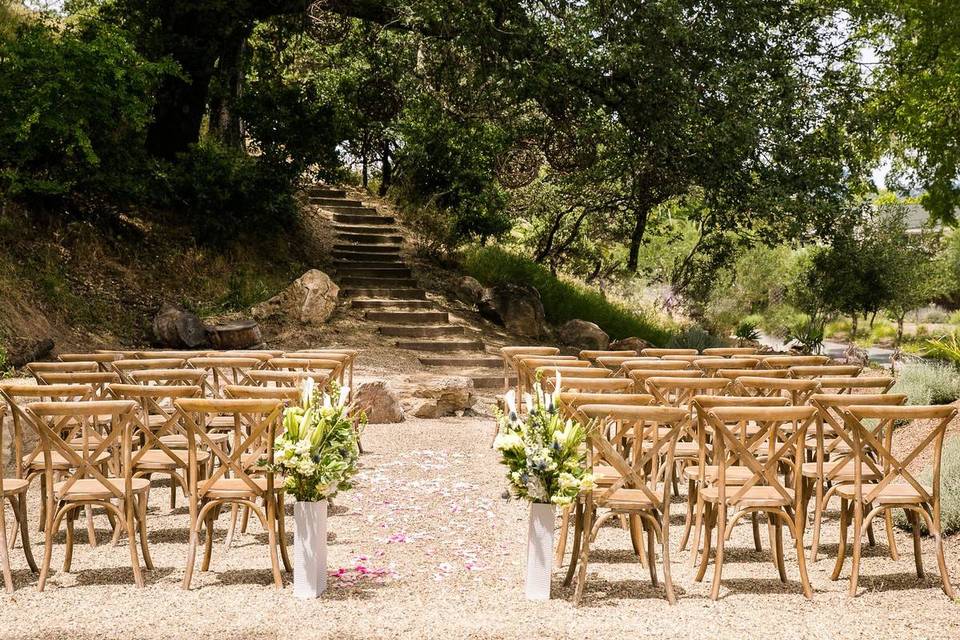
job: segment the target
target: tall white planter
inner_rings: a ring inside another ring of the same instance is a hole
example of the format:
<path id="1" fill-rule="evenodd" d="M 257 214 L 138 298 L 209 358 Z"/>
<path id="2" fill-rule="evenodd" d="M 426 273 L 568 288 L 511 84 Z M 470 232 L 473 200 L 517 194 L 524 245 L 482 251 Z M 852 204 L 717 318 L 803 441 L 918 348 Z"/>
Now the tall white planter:
<path id="1" fill-rule="evenodd" d="M 313 502 L 294 502 L 294 522 L 295 526 L 294 543 L 294 597 L 306 599 L 318 597 L 326 588 L 327 582 L 327 500 Z"/>
<path id="2" fill-rule="evenodd" d="M 527 600 L 550 600 L 553 560 L 554 528 L 555 520 L 555 509 L 554 504 L 530 503 L 528 531 L 527 564 L 525 591 Z"/>

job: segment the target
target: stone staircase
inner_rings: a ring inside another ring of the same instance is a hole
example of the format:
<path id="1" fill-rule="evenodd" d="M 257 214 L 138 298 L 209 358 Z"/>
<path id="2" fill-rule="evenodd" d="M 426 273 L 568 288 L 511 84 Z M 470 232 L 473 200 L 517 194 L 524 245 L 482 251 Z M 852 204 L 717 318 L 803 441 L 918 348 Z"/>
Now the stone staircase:
<path id="1" fill-rule="evenodd" d="M 333 252 L 334 277 L 341 289 L 341 295 L 349 299 L 352 307 L 363 312 L 366 320 L 376 324 L 380 334 L 392 340 L 397 348 L 418 352 L 421 366 L 439 373 L 472 378 L 475 388 L 494 391 L 503 388 L 502 361 L 498 355 L 487 352 L 485 343 L 469 327 L 451 322 L 450 315 L 427 298 L 427 292 L 419 286 L 401 253 L 403 237 L 394 217 L 380 214 L 375 207 L 368 207 L 358 200 L 348 199 L 345 191 L 316 185 L 309 190 L 310 203 L 330 213 L 335 237 Z"/>

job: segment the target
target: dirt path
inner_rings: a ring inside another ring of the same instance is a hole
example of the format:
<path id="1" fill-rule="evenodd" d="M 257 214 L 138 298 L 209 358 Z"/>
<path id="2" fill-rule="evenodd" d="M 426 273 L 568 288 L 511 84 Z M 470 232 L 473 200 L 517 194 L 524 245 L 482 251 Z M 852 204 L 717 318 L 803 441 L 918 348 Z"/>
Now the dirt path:
<path id="1" fill-rule="evenodd" d="M 624 531 L 612 526 L 601 531 L 583 608 L 574 608 L 557 572 L 552 602 L 530 604 L 522 599 L 526 506 L 501 497 L 504 488 L 494 452 L 488 448 L 492 425 L 489 419 L 454 418 L 370 426 L 364 439 L 368 452 L 355 490 L 339 498 L 330 521 L 330 589 L 320 601 L 295 601 L 289 588 L 277 593 L 271 586 L 264 536 L 256 525 L 227 552 L 217 546 L 211 572 L 196 572 L 194 591 L 180 590 L 186 551 L 186 511 L 169 512 L 165 487 L 154 492 L 150 512 L 150 547 L 157 569 L 147 573 L 147 588 L 133 588 L 125 548 L 110 548 L 105 517 L 98 520 L 99 547 L 87 548 L 82 526 L 71 575 L 56 572 L 46 593 L 38 594 L 18 548 L 13 555 L 17 592 L 0 596 L 0 637 L 132 638 L 239 637 L 278 638 L 324 637 L 359 638 L 425 637 L 436 638 L 624 637 L 628 634 L 669 638 L 795 637 L 800 638 L 945 638 L 960 635 L 960 605 L 949 602 L 936 585 L 935 561 L 927 543 L 927 579 L 916 580 L 909 556 L 895 564 L 882 556 L 882 549 L 869 550 L 863 566 L 862 595 L 850 601 L 845 594 L 846 582 L 831 583 L 836 521 L 827 522 L 824 555 L 810 571 L 816 593 L 812 603 L 800 596 L 794 554 L 788 554 L 788 584 L 780 584 L 767 554 L 751 551 L 749 525 L 736 529 L 720 602 L 708 600 L 709 584 L 693 582 L 684 552 L 673 552 L 673 571 L 680 602 L 670 608 L 628 551 L 630 543 Z M 954 539 L 949 552 L 955 584 L 960 576 L 960 544 Z M 54 569 L 63 559 L 62 533 L 54 550 Z M 31 495 L 31 522 L 35 522 L 38 496 Z M 221 542 L 227 515 L 220 519 L 218 537 Z M 674 550 L 680 527 L 672 527 Z M 901 536 L 900 550 L 908 551 L 907 540 Z"/>

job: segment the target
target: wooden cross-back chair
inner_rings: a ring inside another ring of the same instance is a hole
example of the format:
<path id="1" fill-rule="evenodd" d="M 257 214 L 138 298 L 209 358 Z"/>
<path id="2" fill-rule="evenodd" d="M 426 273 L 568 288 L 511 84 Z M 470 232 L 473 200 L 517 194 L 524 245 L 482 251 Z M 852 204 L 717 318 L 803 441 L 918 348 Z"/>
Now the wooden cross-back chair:
<path id="1" fill-rule="evenodd" d="M 863 368 L 858 365 L 796 365 L 788 368 L 793 378 L 821 378 L 827 376 L 837 376 L 852 377 L 859 376 Z"/>
<path id="2" fill-rule="evenodd" d="M 752 370 L 756 368 L 759 362 L 756 358 L 739 357 L 735 358 L 708 357 L 695 360 L 692 363 L 695 368 L 699 368 L 705 375 L 713 377 L 716 376 L 719 370 L 729 370 L 733 369 Z"/>
<path id="3" fill-rule="evenodd" d="M 316 374 L 324 375 L 327 381 L 340 378 L 345 366 L 344 360 L 331 358 L 295 357 L 284 357 L 273 358 L 269 363 L 270 368 L 277 370 L 296 371 L 301 372 L 312 377 Z"/>
<path id="4" fill-rule="evenodd" d="M 189 441 L 188 448 L 190 499 L 190 538 L 183 588 L 190 589 L 201 525 L 206 527 L 205 552 L 201 570 L 208 571 L 211 559 L 213 527 L 221 508 L 226 505 L 247 507 L 257 516 L 267 534 L 275 588 L 283 587 L 278 547 L 286 569 L 291 570 L 285 544 L 282 485 L 276 486 L 273 472 L 254 466 L 262 458 L 269 464 L 274 461 L 273 443 L 281 424 L 283 402 L 272 399 L 178 399 L 176 404 L 181 423 L 185 425 Z M 230 417 L 243 427 L 237 430 L 237 438 L 231 450 L 227 451 L 209 438 L 202 416 L 211 414 Z M 208 477 L 201 477 L 198 452 L 206 449 L 219 464 Z M 258 505 L 258 501 L 266 505 L 264 510 Z"/>
<path id="5" fill-rule="evenodd" d="M 640 550 L 643 530 L 647 533 L 646 557 L 653 585 L 658 583 L 655 541 L 660 543 L 666 599 L 672 604 L 676 601 L 670 569 L 669 546 L 670 511 L 674 448 L 686 417 L 686 412 L 672 407 L 589 404 L 580 406 L 579 411 L 586 419 L 599 421 L 588 433 L 587 441 L 589 470 L 601 465 L 611 467 L 610 482 L 584 493 L 583 500 L 578 502 L 573 554 L 567 576 L 568 585 L 579 565 L 574 600 L 581 603 L 585 587 L 590 545 L 606 521 L 613 517 L 624 516 L 630 518 L 630 532 L 635 551 Z M 629 448 L 620 445 L 625 439 L 633 441 Z M 605 513 L 599 514 L 598 509 L 606 509 Z"/>
<path id="6" fill-rule="evenodd" d="M 732 391 L 735 395 L 754 396 L 782 396 L 788 398 L 791 405 L 806 405 L 813 394 L 818 392 L 820 388 L 816 380 L 772 377 L 742 376 L 737 378 L 733 383 L 736 390 Z"/>
<path id="7" fill-rule="evenodd" d="M 706 356 L 699 354 L 694 355 L 674 354 L 668 354 L 660 357 L 665 361 L 670 361 L 687 362 L 692 364 L 696 361 L 703 360 L 727 360 L 719 356 Z"/>
<path id="8" fill-rule="evenodd" d="M 582 378 L 609 378 L 613 377 L 613 372 L 605 368 L 589 366 L 587 367 L 570 367 L 549 365 L 537 367 L 534 373 L 534 379 L 538 378 L 542 380 L 551 379 L 555 379 L 558 375 L 562 377 L 567 376 Z"/>
<path id="9" fill-rule="evenodd" d="M 162 360 L 177 360 L 186 361 L 192 358 L 205 356 L 216 352 L 206 350 L 142 350 L 133 352 L 132 357 L 125 359 Z"/>
<path id="10" fill-rule="evenodd" d="M 623 362 L 621 366 L 628 371 L 635 369 L 685 369 L 691 367 L 690 363 L 681 361 L 665 360 L 655 357 L 634 357 Z"/>
<path id="11" fill-rule="evenodd" d="M 131 428 L 136 404 L 131 401 L 98 400 L 85 402 L 43 402 L 31 404 L 24 411 L 32 417 L 31 424 L 38 429 L 45 467 L 46 503 L 45 546 L 37 589 L 43 592 L 50 567 L 54 537 L 61 523 L 66 520 L 66 541 L 63 571 L 69 573 L 73 555 L 73 512 L 81 508 L 98 506 L 105 510 L 114 526 L 122 528 L 127 534 L 131 565 L 136 585 L 141 588 L 144 584 L 137 549 L 137 532 L 146 569 L 152 569 L 153 565 L 147 545 L 146 520 L 149 480 L 134 477 L 131 462 Z M 81 448 L 75 448 L 70 441 L 62 437 L 60 425 L 64 419 L 81 423 L 97 419 L 101 416 L 110 416 L 106 431 L 98 443 L 86 439 Z M 112 453 L 117 457 L 116 475 L 108 475 L 101 461 L 102 455 Z M 68 461 L 68 470 L 56 470 L 53 462 L 54 452 Z M 54 482 L 55 472 L 61 476 L 61 481 Z"/>
<path id="12" fill-rule="evenodd" d="M 114 371 L 91 371 L 93 372 L 49 373 L 45 373 L 42 382 L 45 384 L 74 384 L 89 385 L 94 391 L 94 396 L 101 398 L 105 397 L 109 385 L 116 382 L 120 382 L 120 375 Z"/>
<path id="13" fill-rule="evenodd" d="M 715 371 L 715 377 L 726 378 L 735 382 L 738 378 L 745 377 L 784 378 L 790 377 L 790 373 L 788 369 L 764 369 L 760 368 L 748 369 L 728 369 L 722 368 Z"/>
<path id="14" fill-rule="evenodd" d="M 625 363 L 637 360 L 637 355 L 631 356 L 601 356 L 596 358 L 595 361 L 598 365 L 606 368 L 614 372 L 615 375 L 625 375 L 624 365 Z"/>
<path id="15" fill-rule="evenodd" d="M 923 576 L 920 536 L 921 517 L 934 540 L 942 588 L 946 595 L 952 599 L 957 597 L 949 576 L 943 544 L 941 525 L 940 475 L 943 442 L 947 427 L 957 417 L 957 408 L 951 405 L 919 406 L 851 405 L 843 410 L 844 425 L 852 437 L 854 461 L 854 482 L 840 486 L 837 492 L 841 499 L 840 538 L 837 561 L 831 578 L 837 580 L 843 567 L 847 545 L 847 530 L 852 521 L 853 526 L 852 553 L 853 557 L 849 591 L 850 596 L 856 595 L 859 575 L 863 528 L 882 512 L 887 513 L 893 508 L 903 508 L 912 527 L 916 572 L 919 578 Z M 930 421 L 921 440 L 902 455 L 893 452 L 892 443 L 893 424 L 899 421 Z M 932 455 L 932 468 L 930 485 L 923 484 L 909 467 L 922 454 Z M 884 434 L 864 423 L 873 419 L 885 425 Z M 875 477 L 865 479 L 861 464 L 870 467 Z"/>
<path id="16" fill-rule="evenodd" d="M 586 378 L 571 376 L 562 376 L 560 379 L 559 388 L 561 392 L 570 391 L 616 394 L 633 392 L 634 382 L 630 379 L 609 377 L 603 378 Z M 549 392 L 556 390 L 557 382 L 554 376 L 544 377 L 544 389 Z"/>
<path id="17" fill-rule="evenodd" d="M 635 350 L 585 350 L 580 351 L 578 355 L 582 359 L 587 360 L 592 362 L 596 362 L 598 358 L 605 357 L 627 357 L 636 358 L 638 355 Z"/>
<path id="18" fill-rule="evenodd" d="M 221 390 L 224 385 L 250 384 L 249 372 L 259 367 L 261 363 L 260 359 L 243 357 L 204 356 L 188 359 L 189 366 L 195 369 L 204 371 L 206 375 L 203 384 L 207 396 L 213 398 L 221 397 Z"/>
<path id="19" fill-rule="evenodd" d="M 719 475 L 718 466 L 711 456 L 713 438 L 704 418 L 707 410 L 719 407 L 781 407 L 787 405 L 787 399 L 782 397 L 771 397 L 720 395 L 696 395 L 692 402 L 692 411 L 695 421 L 698 456 L 696 463 L 685 466 L 683 470 L 683 477 L 688 481 L 687 508 L 685 516 L 684 531 L 681 538 L 680 550 L 685 549 L 692 531 L 693 537 L 690 558 L 690 566 L 696 566 L 703 524 L 704 504 L 700 491 L 703 487 L 715 484 Z M 750 476 L 750 470 L 746 466 L 731 466 L 726 469 L 726 482 L 731 485 Z M 761 547 L 758 521 L 754 513 L 751 518 L 753 527 L 755 549 L 759 551 Z M 740 425 L 739 432 L 744 439 L 757 432 L 760 428 L 748 424 Z"/>
<path id="20" fill-rule="evenodd" d="M 859 376 L 855 377 L 837 376 L 827 376 L 818 378 L 819 387 L 826 393 L 887 393 L 895 383 L 895 378 L 886 376 Z"/>
<path id="21" fill-rule="evenodd" d="M 266 387 L 243 385 L 229 385 L 224 388 L 224 397 L 235 399 L 269 399 L 282 401 L 285 406 L 290 406 L 300 401 L 300 389 L 292 387 Z"/>
<path id="22" fill-rule="evenodd" d="M 560 349 L 556 347 L 528 346 L 509 346 L 500 348 L 500 355 L 503 361 L 504 392 L 508 391 L 510 384 L 509 382 L 511 374 L 520 375 L 517 365 L 519 356 L 525 355 L 530 356 L 555 356 L 560 354 Z M 518 381 L 518 394 L 520 390 L 519 381 Z"/>
<path id="23" fill-rule="evenodd" d="M 758 349 L 754 347 L 716 347 L 712 348 L 707 348 L 702 351 L 702 355 L 711 356 L 732 357 L 751 356 L 757 353 Z"/>
<path id="24" fill-rule="evenodd" d="M 12 593 L 14 589 L 8 550 L 13 548 L 12 540 L 8 541 L 6 533 L 6 524 L 5 503 L 9 501 L 14 519 L 14 532 L 19 531 L 21 537 L 24 554 L 29 567 L 35 574 L 38 570 L 37 566 L 32 554 L 27 519 L 26 505 L 29 482 L 22 478 L 4 478 L 4 473 L 0 469 L 0 570 L 2 570 L 5 589 L 7 593 Z M 0 405 L 0 451 L 4 451 L 4 431 L 2 425 L 6 410 L 5 405 Z"/>
<path id="25" fill-rule="evenodd" d="M 830 358 L 826 356 L 814 355 L 772 355 L 760 357 L 761 362 L 760 366 L 771 369 L 775 369 L 788 368 L 796 366 L 821 366 L 830 362 Z"/>
<path id="26" fill-rule="evenodd" d="M 699 351 L 697 349 L 679 348 L 645 348 L 641 350 L 640 355 L 650 357 L 662 358 L 666 356 L 695 356 L 699 355 Z"/>
<path id="27" fill-rule="evenodd" d="M 801 508 L 801 483 L 799 471 L 803 461 L 803 443 L 808 429 L 816 419 L 817 411 L 811 406 L 769 407 L 713 407 L 705 411 L 705 424 L 713 434 L 712 453 L 718 474 L 716 483 L 699 489 L 706 507 L 704 545 L 696 580 L 702 580 L 708 567 L 713 528 L 717 529 L 716 553 L 711 598 L 716 600 L 720 590 L 727 532 L 743 516 L 755 513 L 766 513 L 772 539 L 772 557 L 782 582 L 787 580 L 783 551 L 782 526 L 786 525 L 795 543 L 803 593 L 808 599 L 813 597 L 805 562 Z M 738 478 L 735 484 L 727 483 L 727 469 L 734 466 L 747 468 L 750 476 Z M 751 423 L 760 427 L 753 436 L 743 437 L 744 430 L 736 426 Z M 734 514 L 727 520 L 730 508 Z M 792 478 L 789 483 L 782 478 Z M 782 474 L 784 466 L 789 470 Z"/>
<path id="28" fill-rule="evenodd" d="M 313 378 L 317 384 L 324 388 L 330 379 L 328 375 L 315 372 L 310 373 L 306 373 L 302 371 L 297 371 L 266 369 L 247 371 L 247 375 L 252 385 L 267 388 L 273 387 L 288 388 L 298 388 L 306 378 Z"/>
<path id="29" fill-rule="evenodd" d="M 59 354 L 58 359 L 63 362 L 96 362 L 101 371 L 112 371 L 110 363 L 122 357 L 119 353 L 94 353 L 67 353 Z"/>
<path id="30" fill-rule="evenodd" d="M 25 365 L 25 368 L 32 377 L 39 383 L 45 383 L 47 374 L 66 373 L 76 373 L 83 372 L 88 373 L 100 371 L 100 366 L 97 362 L 91 361 L 73 361 L 71 362 L 32 362 Z"/>
<path id="31" fill-rule="evenodd" d="M 356 360 L 360 353 L 359 349 L 331 347 L 323 349 L 310 349 L 302 350 L 296 353 L 309 357 L 320 359 L 335 359 L 340 360 L 343 364 L 340 374 L 339 379 L 341 386 L 345 384 L 349 386 L 352 392 L 354 368 Z"/>
<path id="32" fill-rule="evenodd" d="M 518 396 L 527 391 L 531 391 L 535 380 L 535 372 L 538 367 L 547 366 L 581 367 L 585 368 L 593 366 L 589 361 L 579 359 L 575 356 L 517 354 L 512 361 L 512 369 L 517 374 L 517 392 Z"/>
<path id="33" fill-rule="evenodd" d="M 187 360 L 182 358 L 161 358 L 150 358 L 122 359 L 111 362 L 110 365 L 121 377 L 125 381 L 130 381 L 127 377 L 128 372 L 133 371 L 170 369 L 179 369 L 187 366 Z"/>
<path id="34" fill-rule="evenodd" d="M 679 369 L 675 370 L 663 369 L 635 369 L 630 371 L 627 377 L 632 380 L 637 391 L 642 392 L 646 391 L 646 382 L 649 378 L 656 377 L 691 378 L 694 379 L 700 379 L 704 377 L 702 372 L 697 369 Z"/>
<path id="35" fill-rule="evenodd" d="M 134 449 L 132 453 L 131 462 L 134 477 L 151 477 L 154 473 L 170 476 L 170 509 L 176 508 L 176 490 L 178 485 L 187 496 L 189 490 L 186 477 L 188 463 L 186 449 L 187 442 L 186 433 L 172 404 L 179 398 L 202 398 L 203 391 L 200 386 L 115 384 L 109 389 L 116 399 L 135 401 L 138 406 L 133 422 Z M 199 451 L 198 458 L 200 465 L 206 468 L 210 457 L 209 451 Z"/>
<path id="36" fill-rule="evenodd" d="M 816 562 L 818 555 L 823 516 L 830 501 L 836 494 L 841 485 L 853 482 L 854 476 L 852 455 L 853 441 L 844 425 L 843 412 L 849 406 L 857 404 L 900 406 L 907 402 L 907 396 L 903 394 L 876 393 L 870 394 L 832 393 L 818 393 L 810 397 L 810 404 L 819 410 L 814 437 L 807 440 L 806 449 L 813 452 L 813 461 L 805 462 L 801 469 L 804 482 L 804 508 L 802 513 L 806 516 L 809 500 L 814 499 L 814 514 L 810 561 Z M 889 554 L 893 560 L 897 560 L 899 555 L 894 534 L 892 516 L 887 512 L 885 518 Z M 872 479 L 875 470 L 869 466 L 862 469 L 865 478 Z M 873 427 L 881 431 L 886 425 L 879 423 Z M 869 531 L 871 545 L 874 544 L 872 527 Z"/>
<path id="37" fill-rule="evenodd" d="M 29 403 L 40 401 L 91 401 L 97 399 L 96 391 L 90 385 L 72 384 L 47 384 L 5 383 L 0 385 L 0 395 L 9 409 L 13 425 L 13 453 L 15 478 L 24 480 L 30 485 L 36 477 L 41 479 L 40 487 L 41 497 L 38 531 L 43 531 L 46 520 L 46 483 L 43 479 L 46 467 L 39 439 L 30 451 L 25 451 L 25 434 L 28 430 L 32 433 L 39 433 L 39 428 L 32 424 L 33 417 L 24 411 Z M 94 419 L 82 425 L 63 417 L 56 426 L 74 446 L 82 446 L 84 436 L 80 432 L 84 427 L 88 428 L 87 439 L 98 439 L 100 435 Z M 50 464 L 56 473 L 69 472 L 71 461 L 54 451 Z M 92 508 L 86 512 L 89 544 L 96 547 Z M 103 452 L 98 463 L 107 464 L 111 457 L 110 452 Z M 14 545 L 17 534 L 16 529 L 9 544 Z"/>
<path id="38" fill-rule="evenodd" d="M 196 386 L 202 388 L 206 377 L 205 370 L 192 369 L 142 369 L 126 371 L 125 376 L 131 384 L 170 386 Z"/>

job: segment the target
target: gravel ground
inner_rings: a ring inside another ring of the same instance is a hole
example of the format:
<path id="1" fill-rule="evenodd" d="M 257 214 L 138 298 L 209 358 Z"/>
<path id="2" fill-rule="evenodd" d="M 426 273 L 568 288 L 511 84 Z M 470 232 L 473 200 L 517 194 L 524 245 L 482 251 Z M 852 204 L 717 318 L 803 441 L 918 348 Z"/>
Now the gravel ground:
<path id="1" fill-rule="evenodd" d="M 866 550 L 858 598 L 846 597 L 847 581 L 830 582 L 836 536 L 836 520 L 827 520 L 822 558 L 810 569 L 815 595 L 810 603 L 801 596 L 794 554 L 787 554 L 788 584 L 780 584 L 767 552 L 753 552 L 749 525 L 739 525 L 729 546 L 720 601 L 709 601 L 709 582 L 693 582 L 685 551 L 672 553 L 674 580 L 680 602 L 671 608 L 629 551 L 629 536 L 614 525 L 600 532 L 583 606 L 575 609 L 557 571 L 552 602 L 532 603 L 523 600 L 526 505 L 501 499 L 504 486 L 494 452 L 488 448 L 492 426 L 490 419 L 454 418 L 432 421 L 412 420 L 396 425 L 371 425 L 363 438 L 367 452 L 355 490 L 338 498 L 329 522 L 330 586 L 324 597 L 314 601 L 295 601 L 290 588 L 278 592 L 271 585 L 265 538 L 256 524 L 227 551 L 215 545 L 212 572 L 196 572 L 192 592 L 180 590 L 186 553 L 186 508 L 169 511 L 166 486 L 153 492 L 149 517 L 150 545 L 156 569 L 146 573 L 146 588 L 134 588 L 125 547 L 110 547 L 105 517 L 98 517 L 98 548 L 88 548 L 84 526 L 79 526 L 72 574 L 55 571 L 45 593 L 38 593 L 18 547 L 12 555 L 17 591 L 0 597 L 0 637 L 139 638 L 224 637 L 290 638 L 336 636 L 340 638 L 430 637 L 463 638 L 654 636 L 661 638 L 858 638 L 960 638 L 960 603 L 952 603 L 940 590 L 930 541 L 925 542 L 926 579 L 915 578 L 908 539 L 899 534 L 902 558 L 897 564 L 885 557 L 885 546 Z M 960 539 L 953 538 L 947 551 L 955 585 L 960 577 Z M 63 557 L 62 532 L 54 549 L 53 569 L 58 569 Z M 38 495 L 31 495 L 31 523 L 35 526 Z M 222 541 L 227 515 L 220 519 L 217 541 Z M 671 529 L 676 550 L 681 527 Z"/>

